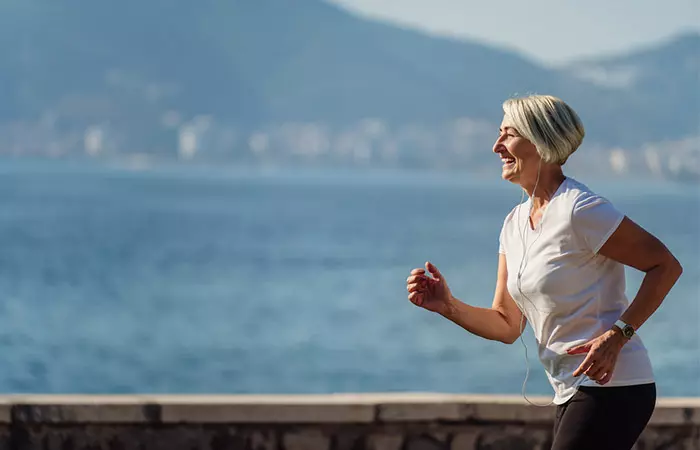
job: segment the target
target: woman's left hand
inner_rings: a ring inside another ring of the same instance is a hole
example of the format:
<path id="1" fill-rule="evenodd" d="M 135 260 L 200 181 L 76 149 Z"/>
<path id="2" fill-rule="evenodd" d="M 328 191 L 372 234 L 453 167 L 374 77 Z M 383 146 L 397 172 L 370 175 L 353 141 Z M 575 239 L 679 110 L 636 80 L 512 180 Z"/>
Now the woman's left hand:
<path id="1" fill-rule="evenodd" d="M 608 331 L 586 343 L 573 347 L 566 352 L 571 355 L 588 353 L 583 363 L 572 374 L 577 377 L 584 373 L 591 379 L 602 385 L 611 380 L 618 356 L 622 348 L 626 342 L 626 338 L 621 333 L 614 330 L 608 330 Z"/>

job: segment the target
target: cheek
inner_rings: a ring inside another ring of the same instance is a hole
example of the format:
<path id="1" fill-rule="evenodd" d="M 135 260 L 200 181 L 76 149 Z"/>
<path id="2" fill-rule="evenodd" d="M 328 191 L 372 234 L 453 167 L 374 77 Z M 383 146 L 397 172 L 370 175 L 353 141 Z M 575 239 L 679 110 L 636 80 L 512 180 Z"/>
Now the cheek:
<path id="1" fill-rule="evenodd" d="M 518 159 L 524 161 L 536 160 L 538 157 L 537 151 L 535 146 L 528 141 L 524 139 L 519 139 L 514 142 L 510 149 L 512 155 Z"/>
<path id="2" fill-rule="evenodd" d="M 539 158 L 536 152 L 524 151 L 526 152 L 518 152 L 516 159 L 519 166 L 529 166 L 538 164 Z"/>

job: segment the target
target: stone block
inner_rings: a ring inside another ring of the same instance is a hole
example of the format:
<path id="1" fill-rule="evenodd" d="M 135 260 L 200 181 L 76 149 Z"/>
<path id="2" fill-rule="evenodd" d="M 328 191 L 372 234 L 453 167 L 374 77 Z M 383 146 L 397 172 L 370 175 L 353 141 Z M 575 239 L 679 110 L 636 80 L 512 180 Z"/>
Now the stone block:
<path id="1" fill-rule="evenodd" d="M 305 401 L 283 398 L 277 400 L 273 397 L 264 397 L 260 399 L 253 397 L 204 397 L 193 396 L 189 397 L 163 397 L 160 402 L 162 423 L 291 423 L 295 424 L 312 423 L 373 423 L 375 414 L 374 406 L 370 404 L 314 401 L 312 396 Z"/>
<path id="2" fill-rule="evenodd" d="M 453 437 L 451 444 L 451 450 L 478 450 L 479 431 L 475 430 L 460 432 Z"/>
<path id="3" fill-rule="evenodd" d="M 482 433 L 478 442 L 478 450 L 549 450 L 544 448 L 547 438 L 546 433 L 539 430 L 530 430 L 526 428 L 502 428 L 494 427 L 487 430 Z"/>
<path id="4" fill-rule="evenodd" d="M 683 407 L 659 406 L 657 405 L 649 422 L 650 425 L 655 426 L 689 425 L 700 425 L 700 408 L 688 407 Z"/>
<path id="5" fill-rule="evenodd" d="M 420 435 L 418 436 L 407 436 L 407 438 L 404 447 L 407 450 L 449 450 L 449 447 L 443 442 L 431 436 Z"/>
<path id="6" fill-rule="evenodd" d="M 0 428 L 0 450 L 15 450 L 15 448 L 12 441 L 10 429 L 8 425 L 2 425 Z"/>
<path id="7" fill-rule="evenodd" d="M 335 433 L 333 440 L 332 450 L 367 450 L 366 430 L 342 430 Z"/>
<path id="8" fill-rule="evenodd" d="M 553 423 L 557 409 L 553 406 L 542 407 L 525 404 L 497 403 L 476 403 L 469 406 L 467 416 L 472 419 L 480 421 L 493 422 L 513 422 L 533 424 L 539 423 L 544 424 Z"/>
<path id="9" fill-rule="evenodd" d="M 12 402 L 6 397 L 0 397 L 0 426 L 3 424 L 7 424 L 11 423 L 11 418 Z"/>
<path id="10" fill-rule="evenodd" d="M 457 403 L 420 403 L 407 402 L 405 403 L 392 403 L 378 405 L 378 420 L 384 422 L 429 421 L 460 421 L 465 419 L 467 415 L 464 410 L 464 405 Z"/>
<path id="11" fill-rule="evenodd" d="M 404 439 L 403 435 L 399 434 L 373 434 L 368 437 L 368 450 L 401 450 Z"/>
<path id="12" fill-rule="evenodd" d="M 654 413 L 650 420 L 650 425 L 700 425 L 700 397 L 697 398 L 693 397 L 689 398 L 679 397 L 668 397 L 658 399 Z"/>
<path id="13" fill-rule="evenodd" d="M 247 444 L 246 448 L 253 450 L 278 450 L 278 441 L 277 437 L 275 433 L 271 431 L 253 431 L 248 435 L 247 440 Z"/>
<path id="14" fill-rule="evenodd" d="M 174 404 L 176 405 L 162 405 L 162 423 L 354 423 L 369 422 L 373 420 L 374 412 L 351 406 L 312 406 L 290 405 L 193 405 Z"/>
<path id="15" fill-rule="evenodd" d="M 330 450 L 330 438 L 319 431 L 309 430 L 304 431 L 291 432 L 284 435 L 283 442 L 283 450 Z"/>
<path id="16" fill-rule="evenodd" d="M 643 431 L 636 444 L 639 450 L 696 450 L 700 449 L 700 427 L 694 426 L 647 426 L 647 428 Z"/>
<path id="17" fill-rule="evenodd" d="M 15 400 L 10 410 L 11 420 L 20 423 L 48 423 L 61 424 L 84 423 L 136 423 L 157 422 L 159 418 L 159 409 L 157 405 L 150 405 L 140 402 L 137 397 L 119 396 L 73 396 L 69 398 L 51 397 L 38 397 L 19 398 Z"/>
<path id="18" fill-rule="evenodd" d="M 136 426 L 112 426 L 105 424 L 100 424 L 69 426 L 64 425 L 54 426 L 45 426 L 29 424 L 15 427 L 13 431 L 13 450 L 84 450 L 88 449 L 131 450 L 200 450 L 223 449 L 244 449 L 246 443 L 244 437 L 237 434 L 234 429 L 221 428 L 217 430 L 204 430 L 200 428 Z"/>

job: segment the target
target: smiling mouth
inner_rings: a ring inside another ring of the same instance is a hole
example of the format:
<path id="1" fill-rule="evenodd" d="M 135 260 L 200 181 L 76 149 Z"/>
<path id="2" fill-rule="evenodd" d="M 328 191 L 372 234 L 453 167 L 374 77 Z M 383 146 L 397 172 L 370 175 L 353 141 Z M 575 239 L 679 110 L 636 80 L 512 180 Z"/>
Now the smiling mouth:
<path id="1" fill-rule="evenodd" d="M 503 164 L 503 168 L 512 168 L 515 164 L 516 161 L 515 158 L 511 157 L 502 156 L 501 159 Z"/>

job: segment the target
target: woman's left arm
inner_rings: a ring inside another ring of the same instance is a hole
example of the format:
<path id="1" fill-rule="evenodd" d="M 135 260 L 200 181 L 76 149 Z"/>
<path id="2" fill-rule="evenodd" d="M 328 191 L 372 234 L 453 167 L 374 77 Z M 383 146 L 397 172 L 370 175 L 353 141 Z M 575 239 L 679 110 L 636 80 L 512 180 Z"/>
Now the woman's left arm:
<path id="1" fill-rule="evenodd" d="M 600 249 L 599 254 L 646 273 L 636 296 L 620 319 L 637 330 L 641 327 L 660 305 L 682 273 L 682 266 L 664 244 L 626 216 L 617 229 Z M 578 376 L 583 373 L 602 384 L 610 380 L 618 354 L 627 340 L 616 327 L 585 344 L 570 349 L 569 354 L 588 353 L 587 357 L 573 375 Z"/>
<path id="2" fill-rule="evenodd" d="M 619 319 L 630 325 L 636 330 L 643 325 L 650 316 L 654 313 L 681 275 L 683 270 L 680 263 L 662 242 L 625 216 L 620 225 L 607 242 L 601 247 L 600 254 L 623 264 L 645 272 L 644 279 L 636 296 L 628 308 Z"/>

